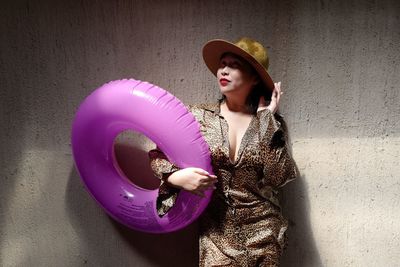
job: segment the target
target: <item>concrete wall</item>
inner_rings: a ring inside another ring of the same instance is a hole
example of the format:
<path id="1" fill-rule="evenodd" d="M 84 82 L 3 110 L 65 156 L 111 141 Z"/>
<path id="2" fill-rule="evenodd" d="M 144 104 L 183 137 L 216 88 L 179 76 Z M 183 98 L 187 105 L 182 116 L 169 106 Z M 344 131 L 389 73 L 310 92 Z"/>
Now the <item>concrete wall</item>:
<path id="1" fill-rule="evenodd" d="M 294 156 L 301 172 L 301 178 L 284 189 L 284 213 L 290 220 L 289 245 L 281 266 L 400 266 L 400 225 L 400 166 L 400 100 L 400 4 L 397 0 L 377 1 L 164 1 L 43 1 L 3 1 L 0 10 L 0 123 L 1 127 L 0 226 L 0 266 L 196 266 L 197 256 L 196 223 L 177 233 L 162 235 L 150 235 L 129 230 L 110 219 L 86 192 L 73 164 L 70 141 L 71 122 L 78 106 L 89 93 L 107 81 L 129 77 L 149 81 L 167 89 L 187 104 L 213 100 L 219 95 L 215 80 L 203 64 L 200 52 L 203 44 L 211 38 L 235 39 L 241 36 L 250 36 L 267 45 L 271 56 L 270 72 L 275 81 L 281 81 L 285 92 L 281 107 L 289 125 Z M 119 136 L 119 154 L 122 161 L 134 155 L 144 158 L 152 143 L 130 133 Z M 158 185 L 153 179 L 150 186 Z"/>

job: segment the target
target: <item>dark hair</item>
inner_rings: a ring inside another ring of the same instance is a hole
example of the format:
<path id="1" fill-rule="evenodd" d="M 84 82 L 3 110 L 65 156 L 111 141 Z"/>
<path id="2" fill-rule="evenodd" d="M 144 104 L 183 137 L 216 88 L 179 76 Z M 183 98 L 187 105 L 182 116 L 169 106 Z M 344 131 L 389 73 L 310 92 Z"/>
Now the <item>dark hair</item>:
<path id="1" fill-rule="evenodd" d="M 251 74 L 254 75 L 258 76 L 258 78 L 259 82 L 253 87 L 247 98 L 245 102 L 248 113 L 249 112 L 256 115 L 257 111 L 259 102 L 261 96 L 264 96 L 266 101 L 270 101 L 271 100 L 272 92 L 266 88 L 266 87 L 259 76 L 255 69 L 242 57 L 238 55 L 231 53 L 227 52 L 222 55 L 221 58 L 225 56 L 227 54 L 231 54 L 240 59 L 248 64 L 251 69 Z M 218 99 L 219 103 L 221 103 L 226 100 L 226 97 L 223 93 L 222 96 Z"/>

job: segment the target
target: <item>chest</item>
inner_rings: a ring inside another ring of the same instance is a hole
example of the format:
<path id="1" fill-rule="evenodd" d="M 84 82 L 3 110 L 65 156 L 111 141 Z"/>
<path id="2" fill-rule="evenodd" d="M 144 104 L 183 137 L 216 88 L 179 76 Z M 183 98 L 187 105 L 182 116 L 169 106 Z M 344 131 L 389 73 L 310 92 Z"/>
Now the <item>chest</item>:
<path id="1" fill-rule="evenodd" d="M 263 146 L 260 145 L 260 123 L 258 117 L 254 115 L 240 116 L 229 116 L 229 114 L 222 112 L 218 113 L 203 109 L 192 109 L 193 114 L 200 125 L 200 131 L 205 140 L 208 144 L 212 155 L 213 163 L 218 167 L 229 166 L 242 167 L 258 165 L 258 159 L 260 154 L 260 150 Z"/>
<path id="2" fill-rule="evenodd" d="M 252 118 L 251 116 L 239 116 L 225 115 L 222 123 L 226 123 L 226 128 L 228 139 L 229 156 L 231 161 L 234 162 L 236 159 L 245 134 L 250 125 Z"/>

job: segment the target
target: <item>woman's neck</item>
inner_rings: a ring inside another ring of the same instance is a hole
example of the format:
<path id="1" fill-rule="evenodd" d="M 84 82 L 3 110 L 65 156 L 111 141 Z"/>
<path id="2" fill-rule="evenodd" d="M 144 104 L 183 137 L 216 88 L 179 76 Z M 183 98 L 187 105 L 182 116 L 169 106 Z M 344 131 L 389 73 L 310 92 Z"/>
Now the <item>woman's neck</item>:
<path id="1" fill-rule="evenodd" d="M 228 109 L 233 112 L 237 112 L 248 113 L 248 110 L 245 99 L 239 98 L 235 99 L 226 97 L 224 101 L 223 102 L 227 108 Z"/>

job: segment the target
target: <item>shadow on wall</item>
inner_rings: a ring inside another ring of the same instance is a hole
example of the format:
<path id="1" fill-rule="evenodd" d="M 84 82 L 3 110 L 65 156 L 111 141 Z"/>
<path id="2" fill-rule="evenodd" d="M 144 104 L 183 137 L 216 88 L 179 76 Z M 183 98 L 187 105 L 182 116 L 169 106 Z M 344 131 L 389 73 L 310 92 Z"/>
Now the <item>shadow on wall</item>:
<path id="1" fill-rule="evenodd" d="M 126 227 L 106 215 L 105 211 L 100 208 L 94 199 L 90 197 L 83 184 L 75 168 L 71 170 L 67 188 L 66 197 L 66 204 L 70 220 L 80 240 L 80 243 L 86 246 L 86 258 L 83 263 L 92 265 L 94 259 L 102 259 L 101 265 L 106 266 L 114 266 L 118 261 L 124 264 L 138 262 L 139 257 L 146 260 L 143 260 L 152 264 L 147 266 L 160 266 L 193 267 L 198 265 L 198 251 L 197 222 L 196 222 L 177 232 L 162 234 L 153 234 L 136 231 Z M 147 152 L 126 145 L 116 144 L 115 149 L 117 158 L 121 159 L 121 157 L 142 159 L 147 159 Z M 131 181 L 140 182 L 138 179 L 132 176 L 133 173 L 138 174 L 137 164 L 135 163 L 128 167 L 127 162 L 119 162 L 121 168 Z M 119 239 L 115 242 L 120 242 L 120 251 L 99 245 L 102 243 L 109 245 L 115 243 L 111 241 L 104 242 L 106 238 Z M 148 173 L 149 165 L 146 170 L 146 163 L 141 161 L 140 175 L 137 176 L 146 177 L 143 173 Z M 156 182 L 160 183 L 156 177 L 156 180 L 146 184 L 141 181 L 141 185 L 146 188 L 154 187 Z M 126 259 L 116 261 L 116 257 L 122 256 Z M 99 218 L 105 215 L 108 217 L 109 221 Z M 109 255 L 111 254 L 118 253 L 118 255 Z"/>
<path id="2" fill-rule="evenodd" d="M 196 222 L 177 232 L 164 234 L 149 234 L 132 230 L 114 221 L 113 222 L 114 226 L 125 241 L 129 244 L 130 248 L 149 260 L 155 264 L 151 266 L 174 267 L 198 267 L 198 242 L 197 233 L 198 223 Z"/>
<path id="3" fill-rule="evenodd" d="M 23 177 L 21 177 L 23 158 L 24 145 L 26 141 L 24 135 L 25 124 L 23 104 L 23 100 L 18 96 L 21 94 L 21 87 L 9 88 L 11 87 L 5 88 L 2 86 L 2 95 L 0 98 L 0 117 L 1 126 L 0 141 L 0 149 L 3 153 L 0 153 L 0 212 L 1 216 L 5 216 L 9 215 L 9 211 L 12 206 L 11 201 L 15 195 L 16 187 L 21 185 L 23 182 Z M 2 218 L 0 221 L 0 248 L 6 247 L 8 242 L 7 238 L 1 238 L 6 236 L 7 225 L 11 220 Z M 0 249 L 0 259 L 4 259 L 8 256 L 3 254 L 3 250 Z M 4 81 L 1 76 L 0 75 L 0 80 Z"/>
<path id="4" fill-rule="evenodd" d="M 300 176 L 294 181 L 289 183 L 283 187 L 282 194 L 283 198 L 282 205 L 284 215 L 289 221 L 289 228 L 287 232 L 288 236 L 288 247 L 284 252 L 281 261 L 281 267 L 319 267 L 323 266 L 318 250 L 316 246 L 311 227 L 309 212 L 310 209 L 309 204 L 308 194 L 305 183 L 305 176 Z"/>
<path id="5" fill-rule="evenodd" d="M 296 163 L 296 165 L 298 176 L 294 181 L 290 182 L 281 189 L 280 201 L 284 217 L 288 219 L 289 223 L 289 227 L 287 231 L 288 243 L 286 248 L 283 253 L 281 260 L 281 267 L 319 267 L 323 266 L 312 232 L 309 213 L 310 207 L 307 188 L 305 183 L 306 179 L 301 173 Z M 286 122 L 282 119 L 281 123 L 284 130 L 287 134 L 286 139 L 287 144 L 291 144 L 291 136 Z M 292 145 L 288 145 L 289 152 L 293 155 Z"/>

